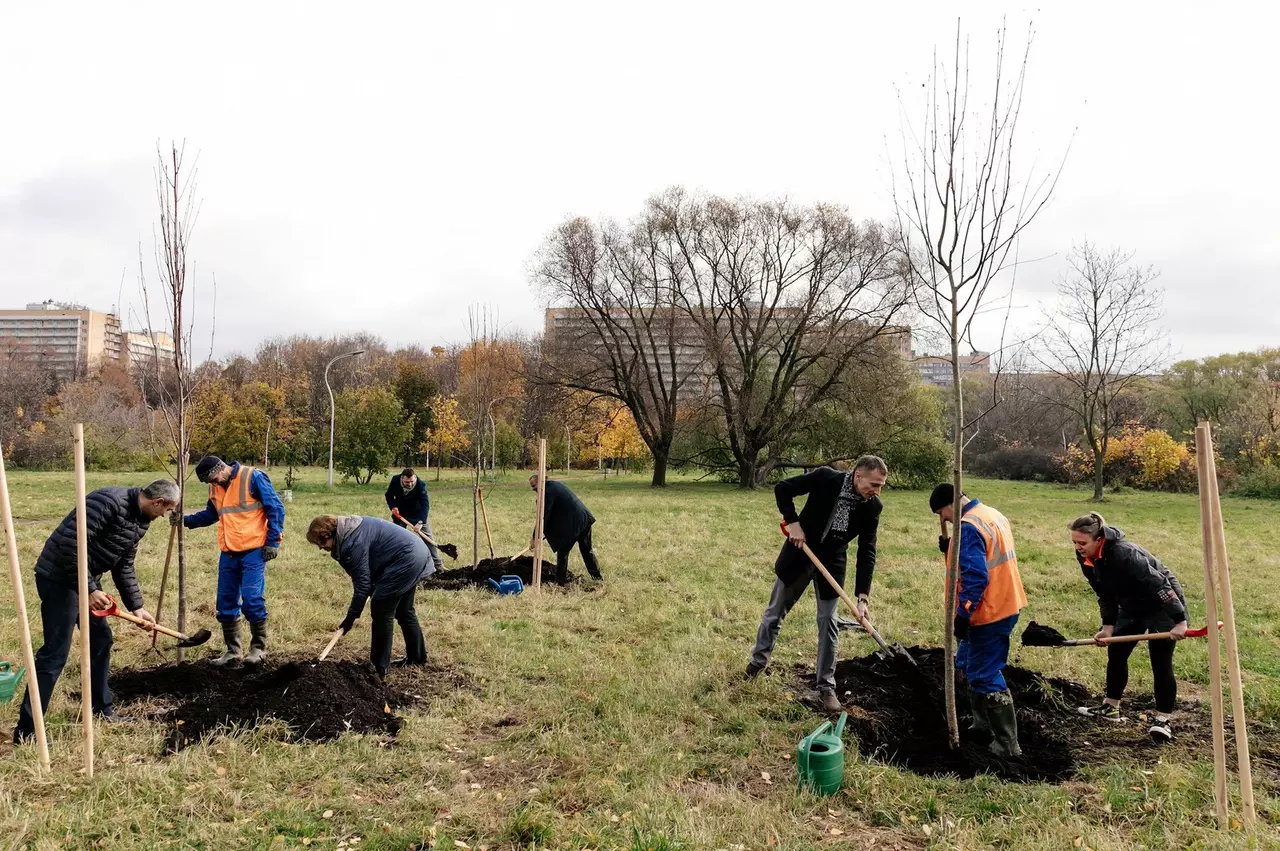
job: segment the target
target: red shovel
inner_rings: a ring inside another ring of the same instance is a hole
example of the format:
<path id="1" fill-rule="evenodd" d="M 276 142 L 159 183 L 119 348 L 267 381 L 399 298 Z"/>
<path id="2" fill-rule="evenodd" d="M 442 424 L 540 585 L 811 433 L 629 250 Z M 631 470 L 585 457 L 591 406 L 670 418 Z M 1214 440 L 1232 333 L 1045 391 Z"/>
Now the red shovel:
<path id="1" fill-rule="evenodd" d="M 194 647 L 202 645 L 211 639 L 212 633 L 207 629 L 201 629 L 190 637 L 170 628 L 148 622 L 130 612 L 119 610 L 117 602 L 110 595 L 106 595 L 111 604 L 109 608 L 101 610 L 91 610 L 93 615 L 104 618 L 108 616 L 119 617 L 154 633 L 163 634 L 178 639 L 178 647 Z"/>
<path id="2" fill-rule="evenodd" d="M 1022 637 L 1022 645 L 1027 646 L 1060 647 L 1065 646 L 1093 646 L 1156 640 L 1166 640 L 1172 638 L 1172 634 L 1168 632 L 1158 633 L 1145 633 L 1110 637 L 1096 640 L 1092 638 L 1084 639 L 1067 639 L 1054 629 L 1032 621 L 1024 631 Z M 1208 633 L 1208 626 L 1187 630 L 1185 638 L 1205 637 Z M 1217 625 L 1219 629 L 1223 628 L 1223 621 L 1218 621 Z"/>

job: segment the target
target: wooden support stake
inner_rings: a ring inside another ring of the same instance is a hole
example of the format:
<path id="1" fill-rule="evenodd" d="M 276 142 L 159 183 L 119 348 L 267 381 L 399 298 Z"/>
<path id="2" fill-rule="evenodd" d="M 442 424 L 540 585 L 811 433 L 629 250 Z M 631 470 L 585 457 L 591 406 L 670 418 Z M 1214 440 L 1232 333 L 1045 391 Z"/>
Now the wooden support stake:
<path id="1" fill-rule="evenodd" d="M 77 423 L 73 430 L 76 496 L 77 553 L 80 645 L 81 651 L 81 709 L 83 732 L 83 758 L 86 778 L 92 779 L 94 771 L 94 731 L 93 726 L 90 627 L 86 489 L 85 474 L 84 432 L 82 424 Z"/>
<path id="2" fill-rule="evenodd" d="M 1195 434 L 1196 444 L 1204 575 L 1204 591 L 1207 623 L 1211 625 L 1217 622 L 1217 586 L 1214 567 L 1215 553 L 1215 537 L 1212 501 L 1213 492 L 1208 481 L 1215 476 L 1213 460 L 1213 446 L 1207 423 L 1197 425 Z M 1211 628 L 1208 635 L 1210 687 L 1214 768 L 1214 794 L 1215 812 L 1219 828 L 1224 830 L 1228 825 L 1228 807 L 1229 801 L 1226 768 L 1225 734 L 1219 638 L 1217 630 Z"/>
<path id="3" fill-rule="evenodd" d="M 540 590 L 541 581 L 544 522 L 546 462 L 546 439 L 539 439 L 538 484 L 536 500 L 535 539 L 533 551 L 533 565 L 531 575 L 532 586 L 535 591 Z"/>
<path id="4" fill-rule="evenodd" d="M 492 541 L 491 532 L 484 501 L 482 489 L 477 489 L 481 514 L 482 516 L 491 560 L 495 559 L 495 553 Z"/>
<path id="5" fill-rule="evenodd" d="M 46 769 L 50 769 L 50 759 L 44 719 L 44 710 L 39 689 L 30 629 L 27 613 L 23 581 L 21 574 L 17 545 L 2 450 L 0 445 L 0 523 L 3 527 L 4 540 L 17 613 L 17 620 L 27 679 L 31 710 L 41 765 Z"/>
<path id="6" fill-rule="evenodd" d="M 1238 765 L 1238 772 L 1241 791 L 1241 808 L 1242 822 L 1246 828 L 1252 828 L 1256 821 L 1256 816 L 1246 718 L 1244 708 L 1241 670 L 1238 650 L 1234 608 L 1220 499 L 1216 474 L 1216 464 L 1213 454 L 1208 454 L 1206 465 L 1211 474 L 1207 480 L 1210 487 L 1215 550 L 1222 607 L 1221 618 L 1225 624 L 1224 631 Z M 1208 434 L 1211 427 L 1206 423 L 1202 426 Z"/>
<path id="7" fill-rule="evenodd" d="M 177 526 L 171 525 L 160 587 L 157 602 L 155 617 L 157 624 L 161 622 L 167 581 L 177 533 Z M 152 647 L 154 650 L 159 635 L 158 631 L 153 631 Z M 180 516 L 183 508 L 179 506 L 174 509 Z"/>

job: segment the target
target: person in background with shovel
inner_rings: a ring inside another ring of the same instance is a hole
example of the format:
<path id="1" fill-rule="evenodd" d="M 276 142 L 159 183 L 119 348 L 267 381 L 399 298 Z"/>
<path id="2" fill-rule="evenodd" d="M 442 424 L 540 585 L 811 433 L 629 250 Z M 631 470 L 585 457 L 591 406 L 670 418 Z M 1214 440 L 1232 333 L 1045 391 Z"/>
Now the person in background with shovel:
<path id="1" fill-rule="evenodd" d="M 418 477 L 412 468 L 405 467 L 399 475 L 392 478 L 384 495 L 388 508 L 392 513 L 392 522 L 399 526 L 410 525 L 418 527 L 434 540 L 434 533 L 429 522 L 429 498 L 425 483 Z M 428 541 L 427 545 L 432 557 L 436 571 L 443 570 L 443 562 L 438 548 Z"/>
<path id="2" fill-rule="evenodd" d="M 1018 741 L 1016 715 L 1012 695 L 1002 674 L 1008 659 L 1011 633 L 1027 600 L 1018 569 L 1015 546 L 1009 522 L 1000 512 L 962 494 L 962 520 L 954 522 L 954 485 L 942 482 L 931 491 L 929 509 L 940 518 L 943 532 L 939 539 L 939 549 L 950 558 L 950 546 L 960 546 L 956 612 L 953 616 L 953 633 L 960 643 L 956 656 L 956 667 L 963 672 L 968 685 L 973 720 L 972 733 L 981 738 L 989 738 L 989 750 L 1000 759 L 1022 756 Z M 959 537 L 958 543 L 946 533 L 948 523 L 955 523 Z"/>
<path id="3" fill-rule="evenodd" d="M 774 488 L 775 499 L 786 526 L 788 539 L 775 561 L 775 580 L 771 596 L 760 623 L 746 678 L 755 679 L 767 666 L 784 618 L 803 595 L 811 581 L 816 584 L 818 637 L 816 686 L 823 711 L 838 712 L 842 707 L 834 691 L 839 631 L 836 614 L 840 596 L 815 570 L 801 548 L 806 542 L 838 583 L 844 584 L 848 544 L 856 537 L 858 541 L 855 587 L 860 616 L 865 619 L 875 562 L 878 521 L 883 507 L 878 495 L 887 481 L 887 464 L 877 456 L 865 455 L 857 459 L 852 470 L 845 473 L 829 467 L 819 467 L 807 473 L 780 481 Z M 797 513 L 793 498 L 808 494 L 803 510 Z"/>
<path id="4" fill-rule="evenodd" d="M 265 563 L 277 557 L 282 538 L 285 510 L 266 473 L 260 470 L 234 462 L 230 464 L 215 456 L 205 456 L 196 466 L 197 479 L 209 485 L 208 503 L 204 510 L 181 517 L 175 512 L 173 523 L 182 522 L 189 530 L 217 524 L 220 551 L 216 605 L 226 647 L 224 653 L 212 662 L 217 666 L 241 659 L 239 623 L 242 609 L 249 623 L 251 635 L 250 652 L 243 658 L 246 664 L 258 664 L 266 657 L 268 613 L 265 602 Z"/>
<path id="5" fill-rule="evenodd" d="M 556 583 L 562 586 L 567 585 L 568 558 L 576 542 L 588 573 L 594 580 L 602 579 L 592 540 L 592 529 L 595 519 L 582 501 L 562 482 L 546 479 L 544 491 L 543 533 L 556 557 Z M 535 472 L 529 479 L 530 486 L 536 493 L 538 486 L 538 476 Z M 533 549 L 536 540 L 531 537 L 529 550 Z M 541 566 L 535 566 L 535 570 L 541 570 Z"/>
<path id="6" fill-rule="evenodd" d="M 419 582 L 436 571 L 425 541 L 408 529 L 377 518 L 351 515 L 320 515 L 311 520 L 306 537 L 309 542 L 328 552 L 351 578 L 353 592 L 347 615 L 338 628 L 344 634 L 349 632 L 365 607 L 366 601 L 370 601 L 372 625 L 370 660 L 380 676 L 385 677 L 390 666 L 393 641 L 393 621 L 399 623 L 406 645 L 405 665 L 424 665 L 427 660 L 425 641 L 414 607 L 415 590 Z"/>
<path id="7" fill-rule="evenodd" d="M 1175 643 L 1186 636 L 1188 625 L 1187 608 L 1183 589 L 1178 579 L 1154 556 L 1126 539 L 1121 530 L 1108 526 L 1100 514 L 1092 512 L 1074 520 L 1069 527 L 1076 556 L 1085 577 L 1098 598 L 1102 626 L 1094 640 L 1153 632 L 1169 632 L 1172 639 L 1146 641 L 1153 675 L 1157 715 L 1149 729 L 1150 736 L 1159 744 L 1172 740 L 1170 717 L 1176 707 L 1177 687 L 1173 666 Z M 1107 644 L 1106 696 L 1100 706 L 1086 712 L 1103 720 L 1121 722 L 1120 704 L 1128 679 L 1128 660 L 1134 648 L 1134 643 Z"/>
<path id="8" fill-rule="evenodd" d="M 90 608 L 100 612 L 114 605 L 100 586 L 101 575 L 110 572 L 123 604 L 132 614 L 152 625 L 156 620 L 145 608 L 134 570 L 136 550 L 150 523 L 178 506 L 179 491 L 175 482 L 162 478 L 142 488 L 105 487 L 87 494 L 86 514 Z M 55 685 L 65 665 L 79 615 L 77 536 L 77 520 L 74 508 L 48 538 L 35 566 L 35 584 L 40 599 L 44 642 L 35 655 L 36 678 L 43 706 L 47 708 Z M 113 714 L 108 681 L 113 634 L 104 617 L 90 619 L 92 711 L 105 721 L 130 720 Z M 12 735 L 15 745 L 35 738 L 29 692 L 22 702 L 19 719 Z"/>

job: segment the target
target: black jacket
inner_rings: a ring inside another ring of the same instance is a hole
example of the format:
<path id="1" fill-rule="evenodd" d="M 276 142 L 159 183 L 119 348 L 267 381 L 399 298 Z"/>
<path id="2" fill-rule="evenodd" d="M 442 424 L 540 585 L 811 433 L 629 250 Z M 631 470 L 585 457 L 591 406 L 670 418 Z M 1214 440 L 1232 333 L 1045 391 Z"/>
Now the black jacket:
<path id="1" fill-rule="evenodd" d="M 1154 556 L 1126 539 L 1122 531 L 1112 527 L 1104 527 L 1105 542 L 1101 554 L 1091 567 L 1085 563 L 1083 557 L 1076 553 L 1082 572 L 1097 596 L 1103 626 L 1115 625 L 1118 619 L 1139 620 L 1164 612 L 1177 623 L 1187 619 L 1187 611 L 1182 587 L 1176 577 Z"/>
<path id="2" fill-rule="evenodd" d="M 846 474 L 828 467 L 820 467 L 802 475 L 789 478 L 778 483 L 774 489 L 776 503 L 784 521 L 788 523 L 799 521 L 813 552 L 843 588 L 845 579 L 848 541 L 856 537 L 858 541 L 855 587 L 855 594 L 869 594 L 876 561 L 876 542 L 879 518 L 883 505 L 877 496 L 856 505 L 851 513 L 847 541 L 835 541 L 829 535 L 823 540 L 838 499 Z M 813 569 L 807 557 L 801 549 L 786 541 L 775 563 L 775 573 L 784 583 L 791 584 Z M 817 593 L 824 599 L 833 599 L 839 595 L 814 571 Z M 806 493 L 808 497 L 802 510 L 797 514 L 793 499 Z"/>
<path id="3" fill-rule="evenodd" d="M 554 552 L 559 553 L 569 551 L 578 539 L 594 523 L 595 518 L 578 497 L 563 483 L 547 479 L 545 483 L 543 531 L 545 537 Z"/>
<path id="4" fill-rule="evenodd" d="M 121 605 L 132 611 L 143 607 L 143 599 L 135 576 L 134 561 L 137 547 L 151 523 L 139 510 L 138 499 L 140 492 L 139 488 L 105 487 L 89 493 L 86 498 L 86 513 L 89 584 L 90 591 L 101 590 L 100 576 L 110 571 L 119 594 Z M 45 578 L 70 589 L 78 589 L 76 510 L 72 509 L 48 538 L 35 566 L 35 572 Z"/>
<path id="5" fill-rule="evenodd" d="M 400 476 L 393 477 L 385 493 L 385 498 L 389 509 L 398 509 L 400 514 L 411 524 L 416 524 L 426 520 L 429 512 L 429 499 L 425 484 L 419 476 L 414 487 L 406 492 L 401 485 Z"/>
<path id="6" fill-rule="evenodd" d="M 384 520 L 363 516 L 359 525 L 339 537 L 331 555 L 352 579 L 353 593 L 347 616 L 351 620 L 358 619 L 368 599 L 378 600 L 402 596 L 435 570 L 428 548 L 417 534 Z"/>

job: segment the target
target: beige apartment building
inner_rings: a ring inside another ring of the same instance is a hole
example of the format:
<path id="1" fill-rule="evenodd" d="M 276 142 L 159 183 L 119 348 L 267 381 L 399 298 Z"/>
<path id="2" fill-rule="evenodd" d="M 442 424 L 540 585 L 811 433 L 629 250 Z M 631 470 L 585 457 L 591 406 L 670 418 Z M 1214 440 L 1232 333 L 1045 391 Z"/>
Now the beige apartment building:
<path id="1" fill-rule="evenodd" d="M 119 317 L 113 313 L 98 312 L 81 305 L 49 301 L 29 304 L 23 310 L 0 310 L 0 362 L 12 360 L 38 363 L 62 378 L 78 378 L 96 371 L 109 361 L 121 361 L 124 341 Z"/>
<path id="2" fill-rule="evenodd" d="M 125 340 L 123 352 L 123 359 L 131 372 L 146 368 L 157 359 L 166 364 L 171 361 L 175 352 L 174 340 L 169 334 L 162 332 L 151 334 L 144 331 L 130 331 L 125 333 Z"/>

